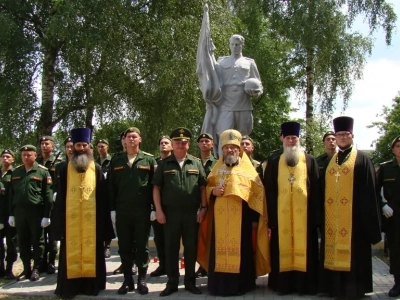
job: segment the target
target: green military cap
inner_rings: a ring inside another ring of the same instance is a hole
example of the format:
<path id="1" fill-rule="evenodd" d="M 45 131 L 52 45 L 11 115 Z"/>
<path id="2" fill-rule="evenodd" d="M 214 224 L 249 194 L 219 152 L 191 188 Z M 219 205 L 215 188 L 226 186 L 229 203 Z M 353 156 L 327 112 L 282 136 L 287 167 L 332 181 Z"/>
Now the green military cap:
<path id="1" fill-rule="evenodd" d="M 211 134 L 207 133 L 203 133 L 197 138 L 197 142 L 201 141 L 199 140 L 203 138 L 204 138 L 208 139 L 213 140 L 213 138 Z"/>
<path id="2" fill-rule="evenodd" d="M 134 132 L 139 133 L 137 134 L 141 135 L 140 130 L 136 127 L 129 127 L 129 128 L 125 130 L 124 135 L 125 136 L 128 134 L 126 133 Z"/>
<path id="3" fill-rule="evenodd" d="M 23 151 L 32 151 L 37 152 L 37 148 L 35 146 L 28 144 L 26 145 L 25 145 L 22 147 L 20 149 L 21 153 Z"/>
<path id="4" fill-rule="evenodd" d="M 9 149 L 4 149 L 1 154 L 1 155 L 6 154 L 10 154 L 11 156 L 15 157 L 15 155 L 13 151 Z"/>
<path id="5" fill-rule="evenodd" d="M 322 141 L 324 142 L 326 137 L 331 135 L 335 136 L 335 133 L 332 131 L 327 131 L 324 135 Z"/>
<path id="6" fill-rule="evenodd" d="M 392 141 L 391 145 L 391 149 L 393 149 L 396 143 L 399 142 L 400 142 L 400 135 L 398 136 Z"/>
<path id="7" fill-rule="evenodd" d="M 177 127 L 179 128 L 174 129 L 170 135 L 170 138 L 173 140 L 190 141 L 190 140 L 192 136 L 191 132 L 186 128 L 182 127 Z"/>
<path id="8" fill-rule="evenodd" d="M 64 147 L 68 142 L 72 142 L 72 139 L 69 135 L 64 141 Z"/>
<path id="9" fill-rule="evenodd" d="M 103 144 L 109 145 L 109 144 L 108 140 L 104 139 L 99 139 L 97 143 L 97 145 L 100 143 L 105 143 Z"/>
<path id="10" fill-rule="evenodd" d="M 50 141 L 54 142 L 54 138 L 51 136 L 42 136 L 39 141 L 39 142 L 46 141 Z"/>
<path id="11" fill-rule="evenodd" d="M 251 142 L 254 146 L 254 143 L 251 137 L 247 135 L 243 135 L 241 141 L 246 140 L 252 141 Z"/>

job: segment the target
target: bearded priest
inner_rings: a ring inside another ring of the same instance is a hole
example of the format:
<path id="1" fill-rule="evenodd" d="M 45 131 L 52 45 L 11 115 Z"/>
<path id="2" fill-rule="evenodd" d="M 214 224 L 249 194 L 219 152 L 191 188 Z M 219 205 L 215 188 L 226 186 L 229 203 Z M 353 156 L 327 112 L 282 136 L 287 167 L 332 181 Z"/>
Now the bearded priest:
<path id="1" fill-rule="evenodd" d="M 321 178 L 324 203 L 324 213 L 321 244 L 321 263 L 323 271 L 321 278 L 321 292 L 325 292 L 331 297 L 351 299 L 362 298 L 365 293 L 373 292 L 371 245 L 381 241 L 380 225 L 377 201 L 377 195 L 381 194 L 376 188 L 375 171 L 371 160 L 364 152 L 357 150 L 353 144 L 353 125 L 354 121 L 351 117 L 341 116 L 333 120 L 334 127 L 338 150 L 330 159 L 328 158 Z"/>
<path id="2" fill-rule="evenodd" d="M 267 227 L 267 215 L 264 188 L 260 179 L 249 158 L 240 148 L 242 136 L 238 131 L 230 129 L 221 133 L 219 140 L 223 154 L 212 169 L 207 179 L 207 186 L 208 208 L 206 218 L 200 225 L 198 252 L 198 261 L 208 272 L 208 293 L 217 296 L 234 296 L 241 295 L 254 289 L 256 277 L 264 275 L 270 271 L 269 253 Z"/>
<path id="3" fill-rule="evenodd" d="M 300 124 L 296 122 L 286 122 L 281 125 L 281 131 L 284 150 L 282 154 L 271 159 L 268 163 L 264 179 L 264 185 L 266 190 L 268 213 L 268 226 L 271 231 L 270 249 L 271 253 L 271 270 L 268 280 L 268 286 L 273 290 L 282 294 L 296 293 L 303 294 L 317 294 L 318 250 L 318 236 L 317 229 L 319 217 L 319 195 L 318 166 L 314 157 L 303 152 L 300 146 Z"/>
<path id="4" fill-rule="evenodd" d="M 54 230 L 54 240 L 61 240 L 57 283 L 55 294 L 63 298 L 71 298 L 78 294 L 89 295 L 96 295 L 106 287 L 106 266 L 103 246 L 105 241 L 114 238 L 112 223 L 108 206 L 107 185 L 101 167 L 94 162 L 94 158 L 89 146 L 91 133 L 90 128 L 76 128 L 71 130 L 71 136 L 73 144 L 73 152 L 68 163 L 61 167 L 57 195 L 52 215 Z"/>

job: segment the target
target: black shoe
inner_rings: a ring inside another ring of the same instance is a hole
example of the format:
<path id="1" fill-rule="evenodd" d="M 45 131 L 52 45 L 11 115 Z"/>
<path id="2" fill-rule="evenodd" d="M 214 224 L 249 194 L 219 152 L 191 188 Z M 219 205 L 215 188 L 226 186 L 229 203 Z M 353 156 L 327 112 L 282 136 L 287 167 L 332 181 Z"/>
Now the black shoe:
<path id="1" fill-rule="evenodd" d="M 49 262 L 47 269 L 47 274 L 54 274 L 56 269 L 55 268 L 54 264 L 50 263 Z"/>
<path id="2" fill-rule="evenodd" d="M 12 280 L 16 278 L 12 272 L 13 271 L 6 271 L 6 273 L 4 277 L 4 279 L 8 280 Z"/>
<path id="3" fill-rule="evenodd" d="M 143 295 L 148 294 L 149 290 L 146 283 L 147 267 L 145 268 L 139 268 L 138 282 L 137 287 L 139 294 Z"/>
<path id="4" fill-rule="evenodd" d="M 162 297 L 171 295 L 173 293 L 178 291 L 178 288 L 176 287 L 167 286 L 160 294 L 159 296 Z"/>
<path id="5" fill-rule="evenodd" d="M 105 258 L 110 258 L 111 257 L 111 253 L 110 248 L 105 248 L 104 253 Z"/>
<path id="6" fill-rule="evenodd" d="M 190 284 L 185 285 L 185 290 L 186 290 L 192 293 L 193 294 L 202 294 L 202 293 L 195 285 L 190 283 Z"/>
<path id="7" fill-rule="evenodd" d="M 150 273 L 150 277 L 158 277 L 166 274 L 165 268 L 160 266 L 157 269 Z"/>
<path id="8" fill-rule="evenodd" d="M 32 272 L 33 271 L 28 270 L 30 271 L 23 270 L 20 274 L 15 277 L 16 281 L 21 281 L 25 279 L 30 279 Z"/>
<path id="9" fill-rule="evenodd" d="M 400 294 L 400 284 L 395 284 L 389 291 L 388 296 L 391 297 L 398 297 Z"/>
<path id="10" fill-rule="evenodd" d="M 197 271 L 195 272 L 195 276 L 198 278 L 207 276 L 207 270 L 206 272 L 203 268 L 199 267 Z"/>
<path id="11" fill-rule="evenodd" d="M 125 294 L 126 294 L 131 291 L 135 290 L 135 288 L 134 283 L 133 278 L 131 282 L 124 281 L 121 287 L 119 288 L 117 293 L 122 295 Z"/>
<path id="12" fill-rule="evenodd" d="M 113 275 L 122 274 L 123 272 L 122 263 L 118 268 L 113 271 Z"/>
<path id="13" fill-rule="evenodd" d="M 39 272 L 39 270 L 35 268 L 35 269 L 32 270 L 32 273 L 30 277 L 30 281 L 38 281 L 40 277 Z"/>

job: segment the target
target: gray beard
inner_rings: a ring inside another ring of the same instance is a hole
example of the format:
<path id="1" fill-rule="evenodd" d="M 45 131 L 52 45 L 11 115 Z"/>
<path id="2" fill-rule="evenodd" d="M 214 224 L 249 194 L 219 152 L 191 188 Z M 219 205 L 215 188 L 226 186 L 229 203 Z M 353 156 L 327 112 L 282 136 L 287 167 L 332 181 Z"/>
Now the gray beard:
<path id="1" fill-rule="evenodd" d="M 229 155 L 225 157 L 224 158 L 224 163 L 227 165 L 233 165 L 237 163 L 239 156 L 238 154 L 233 154 L 235 155 Z"/>
<path id="2" fill-rule="evenodd" d="M 284 147 L 284 151 L 286 163 L 288 166 L 292 167 L 296 166 L 299 160 L 300 149 L 299 145 L 297 145 L 290 147 L 291 146 L 286 146 Z"/>
<path id="3" fill-rule="evenodd" d="M 92 154 L 88 152 L 84 153 L 79 153 L 75 151 L 74 150 L 71 156 L 71 160 L 70 161 L 72 165 L 78 173 L 84 173 L 88 169 L 89 165 L 94 159 Z"/>

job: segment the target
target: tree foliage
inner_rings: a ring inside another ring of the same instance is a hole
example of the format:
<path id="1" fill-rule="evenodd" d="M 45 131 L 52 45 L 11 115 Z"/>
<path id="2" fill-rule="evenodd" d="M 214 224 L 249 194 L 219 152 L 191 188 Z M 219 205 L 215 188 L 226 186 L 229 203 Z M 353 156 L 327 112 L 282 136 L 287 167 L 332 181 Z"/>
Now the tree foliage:
<path id="1" fill-rule="evenodd" d="M 370 128 L 377 128 L 378 132 L 381 136 L 376 140 L 372 143 L 375 145 L 375 150 L 373 154 L 373 161 L 376 163 L 381 163 L 388 160 L 392 159 L 393 155 L 391 149 L 391 143 L 396 137 L 400 135 L 400 91 L 397 96 L 393 100 L 391 107 L 387 106 L 383 106 L 382 112 L 376 116 L 383 118 L 383 121 L 377 121 L 368 126 Z"/>

